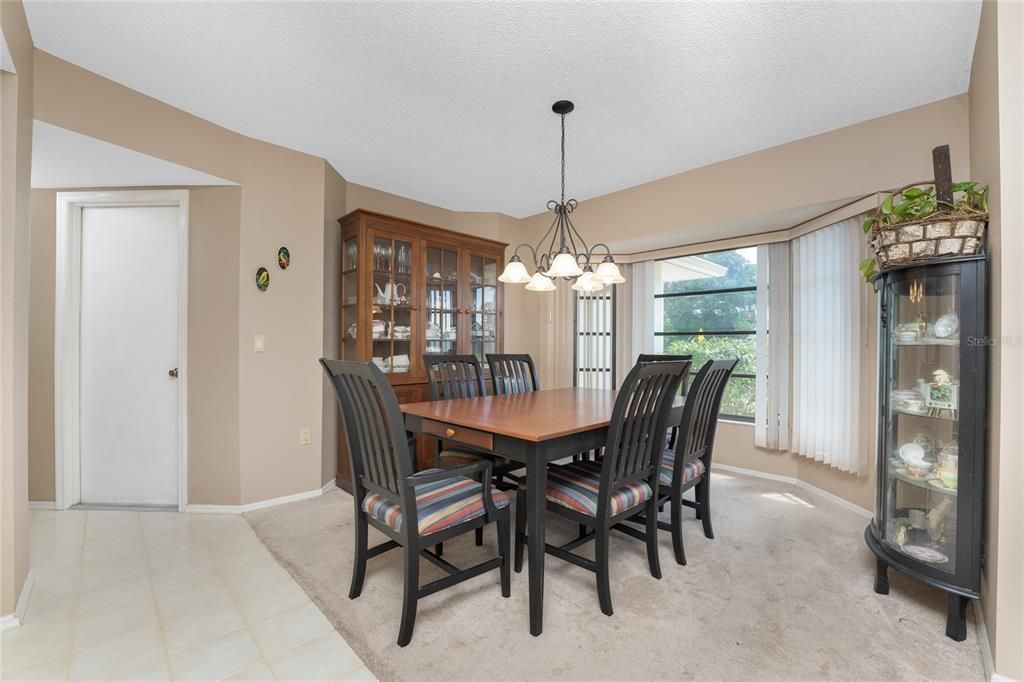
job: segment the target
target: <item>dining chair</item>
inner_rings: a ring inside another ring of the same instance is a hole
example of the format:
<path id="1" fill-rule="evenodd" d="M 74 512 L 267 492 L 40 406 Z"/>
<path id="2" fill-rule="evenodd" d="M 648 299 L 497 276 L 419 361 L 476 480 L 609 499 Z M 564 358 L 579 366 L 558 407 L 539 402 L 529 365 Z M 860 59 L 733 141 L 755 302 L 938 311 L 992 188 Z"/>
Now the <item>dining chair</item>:
<path id="1" fill-rule="evenodd" d="M 478 359 L 473 355 L 447 354 L 426 354 L 423 356 L 432 401 L 481 397 L 486 395 L 486 391 L 482 368 Z M 461 445 L 457 448 L 445 447 L 443 439 L 438 439 L 437 467 L 444 467 L 465 464 L 472 464 L 481 459 L 491 460 L 492 470 L 499 484 L 511 468 L 509 460 L 499 456 L 492 452 Z M 481 527 L 476 534 L 476 545 L 483 545 L 483 531 Z M 436 552 L 443 554 L 443 546 L 437 545 Z M 514 483 L 506 487 L 513 487 Z"/>
<path id="2" fill-rule="evenodd" d="M 677 362 L 686 361 L 692 364 L 692 355 L 684 354 L 639 354 L 637 360 L 637 364 L 647 364 L 657 362 Z M 666 437 L 666 448 L 673 448 L 678 434 L 678 425 L 670 425 Z M 682 379 L 678 393 L 682 395 L 686 395 L 689 376 L 689 369 Z"/>
<path id="3" fill-rule="evenodd" d="M 407 444 L 404 421 L 395 393 L 382 372 L 373 363 L 319 359 L 336 390 L 351 464 L 355 510 L 355 556 L 349 599 L 360 597 L 368 560 L 397 547 L 404 549 L 404 582 L 402 615 L 397 644 L 404 647 L 412 638 L 418 600 L 496 568 L 500 569 L 501 594 L 510 597 L 509 535 L 510 527 L 509 512 L 510 494 L 493 489 L 490 483 L 491 461 L 483 459 L 451 469 L 429 469 L 414 474 L 414 461 Z M 429 546 L 472 530 L 481 529 L 495 521 L 497 525 L 499 556 L 463 570 L 430 551 Z M 447 577 L 419 586 L 419 559 L 421 555 L 448 573 Z M 369 525 L 391 539 L 368 548 Z"/>
<path id="4" fill-rule="evenodd" d="M 657 363 L 633 368 L 625 379 L 616 398 L 611 417 L 603 457 L 600 462 L 584 461 L 549 466 L 546 491 L 528 490 L 521 482 L 516 498 L 515 571 L 521 572 L 526 537 L 525 530 L 527 495 L 545 494 L 547 510 L 589 528 L 587 532 L 561 546 L 545 545 L 546 553 L 595 573 L 601 611 L 610 617 L 613 613 L 609 575 L 609 535 L 611 528 L 628 518 L 641 513 L 648 519 L 646 533 L 627 526 L 631 534 L 646 541 L 649 570 L 655 578 L 661 579 L 656 525 L 660 461 L 664 447 L 662 439 L 655 434 L 664 433 L 678 386 L 687 367 L 685 363 Z M 592 540 L 596 543 L 594 561 L 570 551 Z"/>
<path id="5" fill-rule="evenodd" d="M 658 521 L 658 529 L 671 531 L 676 563 L 686 565 L 682 534 L 682 506 L 694 508 L 698 517 L 702 522 L 704 534 L 709 539 L 713 539 L 710 504 L 710 485 L 711 461 L 720 405 L 728 380 L 739 360 L 708 361 L 698 372 L 688 392 L 679 427 L 680 435 L 674 446 L 663 453 L 659 478 L 660 490 L 665 491 L 657 502 L 660 509 L 667 503 L 671 511 L 671 523 Z M 695 501 L 683 499 L 683 492 L 695 488 Z"/>
<path id="6" fill-rule="evenodd" d="M 494 395 L 515 394 L 540 390 L 540 384 L 534 362 L 529 354 L 487 354 L 486 358 L 490 371 Z"/>

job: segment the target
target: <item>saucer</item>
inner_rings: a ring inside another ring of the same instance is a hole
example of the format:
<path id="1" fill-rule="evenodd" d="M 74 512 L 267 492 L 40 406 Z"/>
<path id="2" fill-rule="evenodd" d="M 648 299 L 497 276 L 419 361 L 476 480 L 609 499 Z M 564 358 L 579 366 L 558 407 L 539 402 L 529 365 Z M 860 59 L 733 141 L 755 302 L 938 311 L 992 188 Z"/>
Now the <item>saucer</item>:
<path id="1" fill-rule="evenodd" d="M 902 551 L 913 558 L 929 563 L 938 564 L 949 562 L 949 558 L 939 550 L 921 545 L 903 545 Z"/>

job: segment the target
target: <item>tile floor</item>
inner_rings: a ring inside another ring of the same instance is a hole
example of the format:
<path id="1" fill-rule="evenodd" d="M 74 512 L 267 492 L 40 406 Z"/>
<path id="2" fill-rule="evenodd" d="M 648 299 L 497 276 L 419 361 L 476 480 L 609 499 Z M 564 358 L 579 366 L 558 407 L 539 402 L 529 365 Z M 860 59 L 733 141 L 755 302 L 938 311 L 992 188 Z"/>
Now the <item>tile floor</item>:
<path id="1" fill-rule="evenodd" d="M 35 581 L 22 626 L 2 633 L 0 672 L 3 679 L 82 680 L 373 680 L 371 673 L 284 569 L 277 564 L 243 518 L 233 515 L 202 515 L 165 512 L 73 511 L 33 511 L 30 529 L 30 562 Z"/>

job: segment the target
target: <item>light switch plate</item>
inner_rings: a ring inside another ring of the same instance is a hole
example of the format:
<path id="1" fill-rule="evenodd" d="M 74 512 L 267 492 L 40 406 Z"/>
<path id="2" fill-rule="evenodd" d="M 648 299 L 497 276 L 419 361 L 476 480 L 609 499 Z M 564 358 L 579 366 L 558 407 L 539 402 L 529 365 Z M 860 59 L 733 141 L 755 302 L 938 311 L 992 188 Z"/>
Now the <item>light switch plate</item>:
<path id="1" fill-rule="evenodd" d="M 252 345 L 252 351 L 260 353 L 265 351 L 265 336 L 261 334 L 257 334 L 253 336 Z"/>
<path id="2" fill-rule="evenodd" d="M 311 428 L 305 427 L 300 429 L 299 440 L 299 445 L 307 445 L 311 443 Z"/>

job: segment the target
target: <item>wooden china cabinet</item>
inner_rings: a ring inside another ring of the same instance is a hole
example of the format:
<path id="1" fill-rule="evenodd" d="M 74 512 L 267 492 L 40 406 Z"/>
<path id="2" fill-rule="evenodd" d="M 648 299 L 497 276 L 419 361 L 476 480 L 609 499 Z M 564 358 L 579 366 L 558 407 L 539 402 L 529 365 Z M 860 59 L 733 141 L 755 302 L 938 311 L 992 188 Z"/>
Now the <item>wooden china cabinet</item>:
<path id="1" fill-rule="evenodd" d="M 503 287 L 497 279 L 504 262 L 504 243 L 359 209 L 339 219 L 342 233 L 339 358 L 373 362 L 386 374 L 401 403 L 429 400 L 430 395 L 423 354 L 474 354 L 483 364 L 487 353 L 503 352 Z M 351 472 L 344 434 L 339 432 L 337 485 L 351 492 Z M 434 460 L 435 443 L 417 436 L 416 451 L 420 467 L 429 466 Z"/>

